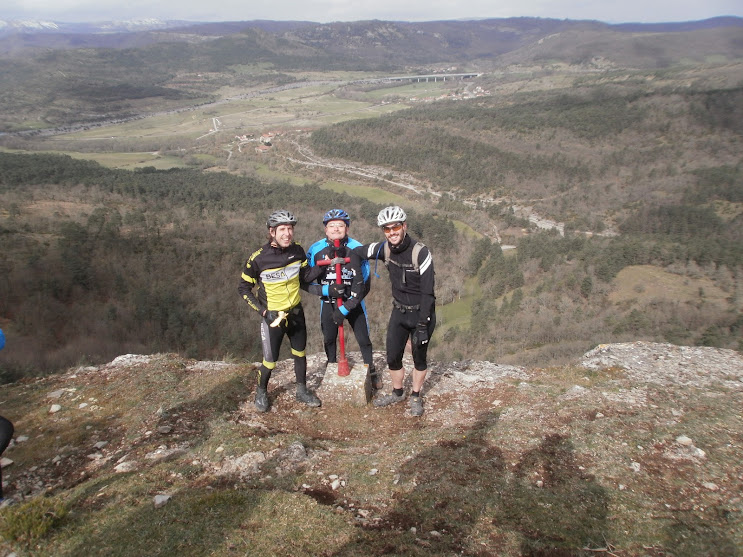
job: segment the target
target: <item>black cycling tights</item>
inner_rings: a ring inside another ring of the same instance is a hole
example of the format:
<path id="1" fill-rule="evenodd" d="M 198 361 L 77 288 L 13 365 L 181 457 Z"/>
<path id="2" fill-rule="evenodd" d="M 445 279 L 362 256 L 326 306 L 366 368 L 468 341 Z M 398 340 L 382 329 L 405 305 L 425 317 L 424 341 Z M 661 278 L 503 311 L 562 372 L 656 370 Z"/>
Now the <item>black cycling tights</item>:
<path id="1" fill-rule="evenodd" d="M 307 337 L 305 318 L 302 306 L 298 305 L 289 312 L 287 320 L 282 322 L 280 326 L 270 327 L 264 318 L 261 324 L 261 330 L 263 353 L 263 362 L 259 371 L 259 386 L 266 389 L 271 373 L 279 356 L 281 344 L 285 335 L 289 338 L 294 365 L 296 384 L 306 384 L 306 372 L 307 366 L 305 352 Z"/>

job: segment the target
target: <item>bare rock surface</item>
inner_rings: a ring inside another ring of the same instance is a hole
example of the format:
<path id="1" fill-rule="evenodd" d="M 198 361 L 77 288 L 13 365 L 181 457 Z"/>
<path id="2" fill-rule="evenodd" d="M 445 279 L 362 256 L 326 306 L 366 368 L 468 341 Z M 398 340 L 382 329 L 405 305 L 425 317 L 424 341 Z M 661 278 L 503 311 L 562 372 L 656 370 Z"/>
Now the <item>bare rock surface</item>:
<path id="1" fill-rule="evenodd" d="M 717 383 L 730 388 L 743 389 L 743 356 L 732 350 L 703 347 L 678 346 L 670 344 L 637 341 L 639 342 L 600 345 L 583 356 L 579 364 L 588 369 L 597 370 L 618 367 L 623 369 L 631 380 L 641 383 L 651 383 L 661 385 L 682 385 L 704 387 Z"/>

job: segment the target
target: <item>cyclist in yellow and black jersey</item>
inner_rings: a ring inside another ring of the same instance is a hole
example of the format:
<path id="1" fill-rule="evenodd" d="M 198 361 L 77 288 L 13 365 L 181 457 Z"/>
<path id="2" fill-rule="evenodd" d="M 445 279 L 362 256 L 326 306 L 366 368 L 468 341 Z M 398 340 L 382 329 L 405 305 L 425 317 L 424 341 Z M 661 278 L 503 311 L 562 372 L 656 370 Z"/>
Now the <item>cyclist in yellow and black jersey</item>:
<path id="1" fill-rule="evenodd" d="M 300 288 L 319 295 L 313 289 L 322 287 L 309 285 L 322 270 L 309 267 L 303 248 L 294 242 L 294 227 L 297 221 L 291 212 L 284 210 L 272 212 L 267 221 L 269 242 L 253 253 L 245 263 L 238 288 L 239 293 L 249 306 L 261 315 L 261 334 L 263 354 L 263 361 L 259 369 L 258 386 L 256 390 L 255 405 L 259 412 L 267 412 L 270 407 L 267 390 L 271 372 L 275 368 L 284 334 L 289 338 L 294 365 L 298 401 L 317 408 L 321 403 L 317 396 L 306 388 L 306 357 L 305 353 L 307 334 L 304 314 L 301 302 Z"/>
<path id="2" fill-rule="evenodd" d="M 300 289 L 301 285 L 301 276 L 309 270 L 305 254 L 301 246 L 295 243 L 285 249 L 268 243 L 252 254 L 246 263 L 241 278 L 239 289 L 240 293 L 250 307 L 259 312 L 262 316 L 266 316 L 271 311 L 275 320 L 279 311 L 288 312 L 301 303 Z"/>

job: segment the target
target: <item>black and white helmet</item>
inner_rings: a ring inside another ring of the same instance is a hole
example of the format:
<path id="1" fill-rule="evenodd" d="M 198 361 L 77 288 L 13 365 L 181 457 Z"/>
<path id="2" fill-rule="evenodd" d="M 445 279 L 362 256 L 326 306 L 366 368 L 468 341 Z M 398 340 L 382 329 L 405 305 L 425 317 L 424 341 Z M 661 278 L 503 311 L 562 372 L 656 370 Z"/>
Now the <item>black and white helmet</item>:
<path id="1" fill-rule="evenodd" d="M 407 217 L 403 209 L 397 206 L 389 206 L 380 211 L 377 218 L 378 227 L 382 227 L 392 223 L 405 222 Z"/>
<path id="2" fill-rule="evenodd" d="M 267 221 L 267 228 L 274 228 L 281 225 L 297 225 L 297 220 L 293 213 L 289 211 L 285 210 L 277 210 L 270 214 Z"/>

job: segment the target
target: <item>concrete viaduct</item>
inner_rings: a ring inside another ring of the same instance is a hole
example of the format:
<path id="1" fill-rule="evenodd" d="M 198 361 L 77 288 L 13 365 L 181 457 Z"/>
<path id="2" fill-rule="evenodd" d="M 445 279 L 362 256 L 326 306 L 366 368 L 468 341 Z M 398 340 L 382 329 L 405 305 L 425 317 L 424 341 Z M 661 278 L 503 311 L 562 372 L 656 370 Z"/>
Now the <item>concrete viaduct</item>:
<path id="1" fill-rule="evenodd" d="M 400 81 L 423 82 L 433 81 L 433 82 L 450 80 L 455 79 L 460 79 L 460 80 L 482 76 L 482 73 L 459 73 L 457 74 L 440 74 L 422 75 L 400 76 L 393 76 L 381 78 L 379 79 L 386 81 Z"/>

